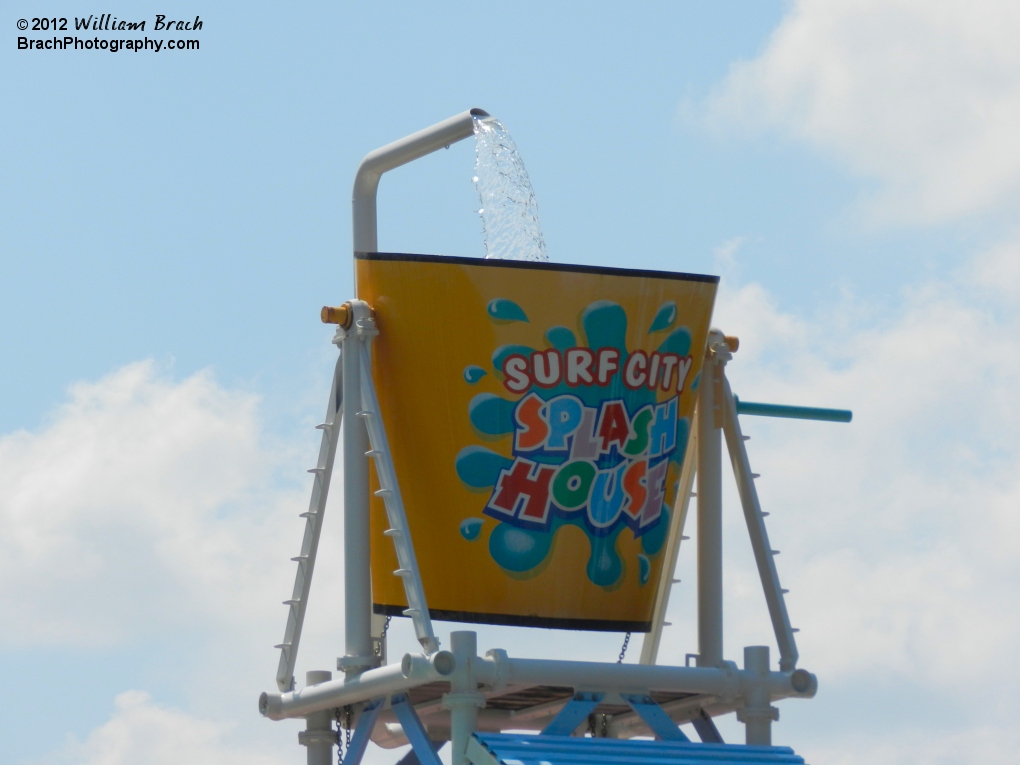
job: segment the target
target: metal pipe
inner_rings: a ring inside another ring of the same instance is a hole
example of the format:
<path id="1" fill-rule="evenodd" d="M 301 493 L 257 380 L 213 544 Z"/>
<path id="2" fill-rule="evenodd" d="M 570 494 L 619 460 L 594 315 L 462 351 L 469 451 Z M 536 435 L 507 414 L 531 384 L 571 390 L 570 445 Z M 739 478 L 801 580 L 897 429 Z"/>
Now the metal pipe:
<path id="1" fill-rule="evenodd" d="M 772 550 L 751 469 L 739 421 L 736 397 L 732 395 L 728 381 L 724 380 L 725 436 L 751 544 L 780 654 L 780 670 L 793 671 L 796 667 L 799 656 L 794 635 L 775 563 L 775 551 Z"/>
<path id="2" fill-rule="evenodd" d="M 709 334 L 709 340 L 698 389 L 698 461 L 697 484 L 698 514 L 698 649 L 697 666 L 702 667 L 718 667 L 723 660 L 722 502 L 721 431 L 722 423 L 719 383 L 722 372 L 721 366 L 729 355 L 720 332 L 713 330 Z"/>
<path id="3" fill-rule="evenodd" d="M 745 724 L 746 745 L 771 746 L 771 723 L 778 719 L 778 709 L 771 706 L 771 696 L 769 690 L 769 646 L 749 646 L 744 648 L 744 673 L 747 677 L 745 693 L 745 706 L 737 711 L 738 720 Z"/>
<path id="4" fill-rule="evenodd" d="M 483 109 L 473 108 L 371 152 L 364 157 L 356 173 L 353 191 L 353 240 L 355 252 L 374 252 L 378 250 L 377 231 L 377 192 L 380 179 L 383 173 L 400 166 L 473 135 L 475 118 L 484 118 L 490 116 Z"/>
<path id="5" fill-rule="evenodd" d="M 450 711 L 451 765 L 469 765 L 467 754 L 468 743 L 471 736 L 478 728 L 478 709 L 486 704 L 484 696 L 478 692 L 474 671 L 474 666 L 477 661 L 477 637 L 474 631 L 453 631 L 450 636 L 452 652 L 456 661 L 457 668 L 450 677 L 451 683 L 450 692 L 443 697 L 443 706 Z"/>
<path id="6" fill-rule="evenodd" d="M 477 681 L 490 686 L 503 680 L 510 686 L 552 685 L 569 687 L 579 690 L 597 690 L 607 692 L 647 692 L 652 690 L 707 694 L 725 701 L 735 699 L 742 694 L 746 682 L 759 680 L 757 674 L 742 672 L 731 662 L 710 668 L 511 658 L 491 652 L 473 664 Z M 776 698 L 791 696 L 810 698 L 816 693 L 817 683 L 814 675 L 804 670 L 792 672 L 771 672 L 767 679 L 769 693 Z"/>
<path id="7" fill-rule="evenodd" d="M 299 733 L 299 743 L 307 748 L 307 765 L 332 765 L 332 750 L 337 738 L 332 726 L 332 715 L 329 709 L 308 714 L 306 718 L 306 730 Z M 306 686 L 310 687 L 331 681 L 332 672 L 318 670 L 306 672 Z"/>
<path id="8" fill-rule="evenodd" d="M 341 422 L 342 374 L 342 358 L 337 358 L 325 419 L 319 427 L 323 432 L 320 442 L 320 449 L 308 512 L 304 514 L 306 522 L 301 551 L 297 559 L 298 565 L 291 597 L 283 641 L 278 646 L 281 652 L 277 673 L 277 686 L 280 691 L 294 690 L 294 672 L 304 621 L 331 478 L 333 472 Z"/>
<path id="9" fill-rule="evenodd" d="M 735 398 L 737 413 L 758 416 L 847 423 L 852 421 L 852 411 L 836 409 L 773 404 L 741 401 L 736 395 Z"/>
<path id="10" fill-rule="evenodd" d="M 450 651 L 440 651 L 429 656 L 418 654 L 405 654 L 401 663 L 368 670 L 358 675 L 321 683 L 296 691 L 284 693 L 262 693 L 259 700 L 259 714 L 274 720 L 303 717 L 315 712 L 356 703 L 404 691 L 427 683 L 445 680 L 454 670 L 456 662 Z"/>
<path id="11" fill-rule="evenodd" d="M 656 690 L 712 694 L 722 696 L 736 696 L 739 692 L 738 670 L 732 667 L 716 668 L 680 667 L 532 659 L 501 659 L 506 665 L 504 669 L 509 685 L 548 685 L 607 691 L 639 691 Z M 476 669 L 479 681 L 486 682 L 496 678 L 496 662 L 488 658 L 480 661 Z"/>
<path id="12" fill-rule="evenodd" d="M 355 300 L 349 302 L 354 320 L 352 327 L 345 331 L 342 348 L 343 380 L 344 538 L 345 652 L 337 667 L 352 676 L 376 664 L 371 635 L 371 577 L 369 500 L 368 435 L 362 418 L 356 416 L 361 407 L 361 356 L 359 346 L 363 341 L 358 332 L 358 320 L 372 317 L 367 303 Z"/>

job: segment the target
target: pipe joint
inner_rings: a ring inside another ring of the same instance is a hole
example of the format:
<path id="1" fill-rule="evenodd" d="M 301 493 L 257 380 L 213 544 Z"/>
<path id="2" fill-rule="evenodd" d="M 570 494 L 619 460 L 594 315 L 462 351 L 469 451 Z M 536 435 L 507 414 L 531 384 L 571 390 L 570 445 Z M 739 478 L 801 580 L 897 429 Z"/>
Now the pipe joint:
<path id="1" fill-rule="evenodd" d="M 452 674 L 457 669 L 457 662 L 454 654 L 449 651 L 441 650 L 428 655 L 422 654 L 405 654 L 401 662 L 401 672 L 404 677 L 411 680 L 424 679 L 431 679 L 437 676 L 446 677 Z"/>

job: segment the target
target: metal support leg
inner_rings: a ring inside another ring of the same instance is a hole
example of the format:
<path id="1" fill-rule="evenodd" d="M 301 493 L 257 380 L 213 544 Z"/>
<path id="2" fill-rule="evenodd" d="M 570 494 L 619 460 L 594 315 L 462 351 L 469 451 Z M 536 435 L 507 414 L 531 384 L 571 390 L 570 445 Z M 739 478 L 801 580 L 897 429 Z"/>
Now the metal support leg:
<path id="1" fill-rule="evenodd" d="M 688 442 L 675 503 L 670 523 L 670 530 L 663 553 L 663 562 L 659 577 L 659 584 L 653 609 L 651 629 L 643 638 L 639 662 L 646 665 L 651 665 L 656 663 L 672 587 L 678 580 L 674 579 L 681 542 L 687 538 L 683 536 L 694 486 L 694 481 L 697 469 L 698 431 L 698 415 L 696 410 L 693 417 L 693 425 Z"/>
<path id="2" fill-rule="evenodd" d="M 361 360 L 360 346 L 363 341 L 356 330 L 358 320 L 370 315 L 370 309 L 363 301 L 350 301 L 355 319 L 344 337 L 342 350 L 343 380 L 344 512 L 345 655 L 340 662 L 347 676 L 355 676 L 375 664 L 371 632 L 371 584 L 369 494 L 368 438 L 364 420 L 356 415 L 362 405 L 360 364 Z"/>
<path id="3" fill-rule="evenodd" d="M 281 651 L 277 674 L 277 687 L 283 692 L 294 690 L 294 672 L 307 605 L 331 478 L 333 470 L 341 423 L 342 373 L 342 359 L 338 358 L 324 421 L 317 427 L 322 431 L 319 456 L 316 467 L 310 471 L 315 475 L 308 512 L 302 514 L 306 519 L 305 530 L 300 554 L 294 559 L 298 564 L 292 596 L 286 603 L 289 607 L 288 617 L 283 641 L 277 646 Z"/>
<path id="4" fill-rule="evenodd" d="M 739 421 L 735 398 L 731 392 L 728 382 L 724 378 L 725 412 L 725 435 L 751 543 L 780 654 L 780 671 L 793 671 L 796 667 L 799 656 L 794 633 L 787 609 L 774 558 L 776 551 L 772 550 L 759 501 Z"/>
<path id="5" fill-rule="evenodd" d="M 337 738 L 332 726 L 333 716 L 330 709 L 309 714 L 306 718 L 306 730 L 299 733 L 299 743 L 307 748 L 307 765 L 332 765 L 332 751 Z M 306 675 L 306 685 L 310 686 L 331 680 L 333 674 L 328 671 L 308 671 Z"/>
<path id="6" fill-rule="evenodd" d="M 698 516 L 698 626 L 699 653 L 697 663 L 699 667 L 718 667 L 723 662 L 722 517 L 721 429 L 723 422 L 721 406 L 723 402 L 722 385 L 723 364 L 731 357 L 721 334 L 714 330 L 709 333 L 708 348 L 699 383 L 698 416 L 698 459 L 697 482 Z"/>
<path id="7" fill-rule="evenodd" d="M 771 746 L 771 722 L 779 720 L 779 709 L 770 705 L 769 674 L 769 646 L 749 646 L 744 648 L 744 670 L 758 675 L 758 681 L 749 685 L 745 697 L 745 706 L 737 711 L 738 720 L 746 725 L 746 745 Z"/>
<path id="8" fill-rule="evenodd" d="M 467 746 L 472 734 L 477 730 L 478 720 L 478 709 L 484 705 L 486 699 L 478 691 L 473 665 L 479 660 L 477 653 L 477 634 L 472 631 L 455 631 L 451 633 L 451 648 L 456 661 L 456 668 L 450 679 L 451 692 L 443 697 L 443 706 L 451 711 L 451 765 L 467 765 Z"/>

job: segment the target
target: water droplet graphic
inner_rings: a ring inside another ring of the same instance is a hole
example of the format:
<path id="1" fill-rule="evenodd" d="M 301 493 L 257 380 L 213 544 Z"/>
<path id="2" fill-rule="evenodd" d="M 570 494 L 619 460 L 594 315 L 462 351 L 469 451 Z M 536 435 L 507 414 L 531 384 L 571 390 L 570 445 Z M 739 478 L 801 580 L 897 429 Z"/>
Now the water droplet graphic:
<path id="1" fill-rule="evenodd" d="M 462 521 L 459 527 L 459 530 L 463 538 L 468 541 L 474 541 L 479 537 L 484 523 L 484 519 L 471 517 Z"/>
<path id="2" fill-rule="evenodd" d="M 515 321 L 524 322 L 530 321 L 523 309 L 516 303 L 508 299 L 498 298 L 490 301 L 487 306 L 487 312 L 491 319 L 503 322 L 511 322 Z"/>
<path id="3" fill-rule="evenodd" d="M 649 334 L 665 329 L 672 325 L 675 321 L 677 316 L 677 304 L 673 301 L 666 301 L 658 310 L 649 329 Z"/>
<path id="4" fill-rule="evenodd" d="M 476 143 L 476 162 L 474 180 L 481 204 L 479 214 L 482 218 L 487 258 L 535 261 L 547 261 L 546 247 L 538 216 L 537 203 L 526 169 L 514 143 L 504 125 L 492 117 L 473 120 Z"/>
<path id="5" fill-rule="evenodd" d="M 475 365 L 470 365 L 464 368 L 463 375 L 464 379 L 470 384 L 476 384 L 483 377 L 488 374 L 483 368 Z"/>
<path id="6" fill-rule="evenodd" d="M 616 541 L 622 527 L 618 527 L 611 535 L 604 537 L 591 538 L 591 555 L 586 570 L 587 576 L 595 585 L 603 587 L 610 587 L 619 580 L 623 572 L 623 563 L 616 551 Z"/>
<path id="7" fill-rule="evenodd" d="M 505 523 L 499 523 L 493 530 L 489 539 L 489 551 L 496 563 L 506 570 L 518 573 L 526 572 L 540 565 L 548 555 L 554 534 L 517 528 Z"/>
<path id="8" fill-rule="evenodd" d="M 638 554 L 639 573 L 639 585 L 643 587 L 648 581 L 651 570 L 651 564 L 649 558 L 642 554 Z"/>

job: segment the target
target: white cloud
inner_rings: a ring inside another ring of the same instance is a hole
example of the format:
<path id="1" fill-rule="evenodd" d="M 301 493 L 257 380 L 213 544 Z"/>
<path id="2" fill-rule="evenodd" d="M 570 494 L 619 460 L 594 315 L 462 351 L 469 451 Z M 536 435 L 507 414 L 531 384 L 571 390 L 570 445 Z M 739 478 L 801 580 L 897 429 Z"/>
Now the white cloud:
<path id="1" fill-rule="evenodd" d="M 49 426 L 38 433 L 20 432 L 0 438 L 0 594 L 8 616 L 0 624 L 0 642 L 16 645 L 45 643 L 71 645 L 110 644 L 180 623 L 259 619 L 271 606 L 263 594 L 281 575 L 288 561 L 282 555 L 267 568 L 268 553 L 292 519 L 295 497 L 274 487 L 269 477 L 282 460 L 261 442 L 254 395 L 223 390 L 207 373 L 197 374 L 178 384 L 158 378 L 151 362 L 127 366 L 97 383 L 78 383 Z"/>
<path id="2" fill-rule="evenodd" d="M 857 762 L 872 765 L 958 765 L 962 763 L 979 763 L 983 765 L 1013 765 L 1016 761 L 1016 753 L 1020 738 L 1015 729 L 997 727 L 992 725 L 976 725 L 962 730 L 930 732 L 902 731 L 893 736 L 885 736 L 862 740 L 858 738 L 829 742 L 815 747 L 810 757 L 813 765 L 852 765 Z"/>
<path id="3" fill-rule="evenodd" d="M 145 692 L 126 691 L 115 698 L 115 712 L 109 721 L 93 731 L 84 742 L 72 743 L 52 761 L 85 765 L 178 765 L 183 762 L 192 765 L 279 765 L 295 759 L 268 753 L 262 748 L 229 740 L 230 727 L 192 716 L 182 711 L 155 704 Z"/>
<path id="4" fill-rule="evenodd" d="M 901 307 L 891 315 L 875 316 L 851 300 L 810 319 L 784 314 L 757 284 L 722 293 L 716 324 L 742 338 L 728 372 L 736 393 L 747 400 L 851 408 L 855 418 L 850 426 L 743 417 L 744 432 L 753 437 L 748 446 L 774 546 L 783 551 L 777 561 L 798 636 L 802 665 L 820 675 L 821 694 L 813 703 L 838 707 L 862 688 L 875 688 L 859 721 L 827 717 L 824 734 L 805 727 L 800 748 L 813 762 L 864 763 L 1006 762 L 1015 759 L 1016 734 L 1006 689 L 1020 680 L 1020 672 L 1001 661 L 1020 640 L 1020 615 L 1011 606 L 1020 585 L 1020 443 L 1015 434 L 1020 431 L 1020 319 L 1009 278 L 996 278 L 997 268 L 1012 274 L 1016 241 L 1006 241 L 976 257 L 953 283 L 929 283 L 904 291 Z M 727 654 L 739 659 L 742 645 L 773 642 L 736 497 L 727 498 Z M 666 648 L 674 662 L 695 643 L 691 632 L 693 588 L 680 589 L 672 610 L 690 642 Z M 954 724 L 934 730 L 912 718 L 911 709 L 942 708 Z M 895 737 L 870 729 L 873 715 L 901 730 Z M 780 724 L 776 735 L 797 745 L 797 733 Z M 694 584 L 691 557 L 681 578 Z M 895 699 L 876 689 L 899 688 Z M 979 710 L 963 699 L 982 698 Z"/>
<path id="5" fill-rule="evenodd" d="M 41 646 L 99 657 L 114 688 L 126 666 L 144 663 L 153 682 L 182 702 L 180 711 L 154 704 L 140 691 L 118 696 L 115 716 L 73 749 L 72 761 L 89 763 L 242 761 L 269 762 L 260 755 L 248 760 L 251 740 L 294 748 L 294 723 L 272 724 L 260 718 L 255 709 L 259 691 L 273 689 L 278 654 L 271 646 L 281 638 L 296 565 L 288 560 L 299 551 L 311 478 L 302 471 L 317 450 L 319 433 L 309 428 L 307 442 L 298 446 L 275 443 L 261 432 L 257 396 L 223 388 L 205 371 L 176 382 L 159 374 L 151 361 L 129 365 L 96 382 L 75 384 L 47 427 L 0 436 L 0 600 L 5 606 L 0 624 L 0 648 L 24 650 Z M 328 604 L 340 602 L 341 540 L 332 499 L 320 543 L 321 550 L 298 669 L 329 667 L 342 649 L 342 613 Z M 71 672 L 59 692 L 80 697 L 93 692 Z M 343 487 L 339 472 L 334 478 L 334 499 Z M 38 704 L 37 694 L 27 692 L 26 704 Z"/>
<path id="6" fill-rule="evenodd" d="M 900 220 L 941 221 L 996 208 L 1020 188 L 1020 49 L 1015 39 L 1020 23 L 1020 5 L 999 0 L 975 0 L 966 3 L 949 0 L 797 0 L 772 36 L 761 56 L 735 65 L 707 105 L 713 119 L 751 125 L 776 127 L 837 157 L 856 173 L 880 182 L 880 189 L 868 205 L 873 216 Z"/>

